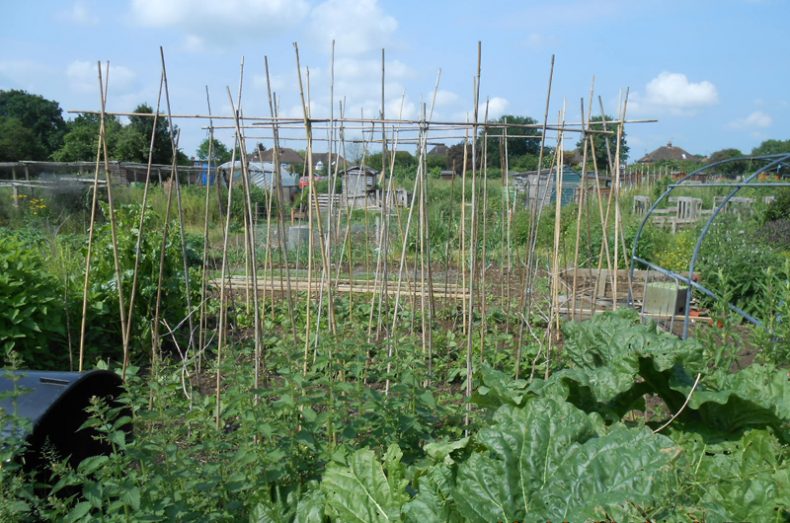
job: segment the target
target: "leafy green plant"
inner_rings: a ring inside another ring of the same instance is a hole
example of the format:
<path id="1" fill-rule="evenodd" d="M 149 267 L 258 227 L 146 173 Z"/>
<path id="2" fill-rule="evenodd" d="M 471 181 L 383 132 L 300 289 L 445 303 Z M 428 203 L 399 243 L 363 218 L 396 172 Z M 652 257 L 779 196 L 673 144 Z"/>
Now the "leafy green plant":
<path id="1" fill-rule="evenodd" d="M 92 267 L 88 317 L 90 327 L 88 335 L 89 358 L 104 357 L 116 357 L 120 354 L 121 342 L 121 332 L 111 230 L 109 222 L 97 227 L 93 246 L 95 263 Z M 162 218 L 149 210 L 145 216 L 145 234 L 141 245 L 138 283 L 131 336 L 135 345 L 146 351 L 150 346 L 151 322 L 155 312 L 163 229 Z M 186 303 L 186 292 L 192 293 L 193 303 L 197 300 L 198 279 L 194 277 L 190 280 L 191 288 L 186 290 L 181 259 L 180 231 L 177 222 L 173 221 L 170 226 L 165 252 L 165 258 L 161 297 L 161 316 L 170 326 L 175 327 L 187 316 Z M 115 210 L 117 238 L 125 301 L 128 307 L 132 284 L 137 242 L 139 234 L 140 206 L 131 205 Z M 193 265 L 199 262 L 201 246 L 197 238 L 190 235 L 187 245 L 187 263 Z M 167 336 L 163 341 L 166 347 L 173 341 Z M 183 343 L 184 339 L 181 335 L 178 343 Z"/>
<path id="2" fill-rule="evenodd" d="M 596 434 L 594 420 L 567 403 L 547 399 L 531 401 L 523 408 L 503 405 L 494 416 L 492 426 L 479 432 L 478 439 L 483 448 L 459 466 L 453 498 L 463 519 L 467 521 L 533 521 L 602 518 L 627 510 L 626 502 L 639 503 L 649 500 L 654 481 L 660 481 L 661 470 L 671 459 L 672 441 L 644 430 L 618 427 L 605 434 Z"/>
<path id="3" fill-rule="evenodd" d="M 757 232 L 757 223 L 752 221 L 738 221 L 736 217 L 727 217 L 716 222 L 705 241 L 701 250 L 698 265 L 702 283 L 715 292 L 731 294 L 731 301 L 749 313 L 757 312 L 764 297 L 762 291 L 765 285 L 765 271 L 755 269 L 773 267 L 776 272 L 784 270 L 784 257 L 768 243 L 761 241 Z"/>
<path id="4" fill-rule="evenodd" d="M 27 365 L 46 365 L 61 366 L 68 363 L 68 353 L 57 350 L 64 345 L 66 335 L 63 312 L 63 298 L 60 283 L 48 272 L 47 260 L 41 255 L 40 238 L 0 231 L 0 349 L 0 365 L 5 365 L 9 360 L 9 353 L 16 352 Z"/>

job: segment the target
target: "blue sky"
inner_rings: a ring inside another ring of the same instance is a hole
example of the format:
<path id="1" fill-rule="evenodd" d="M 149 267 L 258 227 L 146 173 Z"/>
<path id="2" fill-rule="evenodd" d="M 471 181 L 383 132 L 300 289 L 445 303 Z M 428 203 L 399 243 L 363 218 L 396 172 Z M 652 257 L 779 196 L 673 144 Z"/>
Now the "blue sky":
<path id="1" fill-rule="evenodd" d="M 95 61 L 111 61 L 108 111 L 129 111 L 142 101 L 155 105 L 160 73 L 159 45 L 165 49 L 173 112 L 184 114 L 206 114 L 205 88 L 208 84 L 214 114 L 231 114 L 226 89 L 237 93 L 241 58 L 245 63 L 242 105 L 245 115 L 269 116 L 263 73 L 263 55 L 268 56 L 275 90 L 281 98 L 280 114 L 300 117 L 293 43 L 298 41 L 303 65 L 310 68 L 312 117 L 329 115 L 330 41 L 336 39 L 335 100 L 345 96 L 347 115 L 375 116 L 380 98 L 380 49 L 386 47 L 387 70 L 386 93 L 388 116 L 418 117 L 421 102 L 429 102 L 440 67 L 442 72 L 434 118 L 461 122 L 472 107 L 472 79 L 475 70 L 477 40 L 483 45 L 481 100 L 489 100 L 490 115 L 518 114 L 542 120 L 551 54 L 557 55 L 550 116 L 553 122 L 564 103 L 568 121 L 579 121 L 579 98 L 588 98 L 592 79 L 608 113 L 616 115 L 619 96 L 630 88 L 628 118 L 656 118 L 660 122 L 627 127 L 632 161 L 670 140 L 692 153 L 705 154 L 730 146 L 747 152 L 766 138 L 790 139 L 790 39 L 785 28 L 790 17 L 790 2 L 783 0 L 557 0 L 553 1 L 279 0 L 64 0 L 8 3 L 0 41 L 0 89 L 20 88 L 58 101 L 65 110 L 99 108 Z M 181 148 L 191 155 L 207 134 L 199 120 L 181 120 Z M 231 136 L 228 130 L 220 137 L 230 144 Z"/>

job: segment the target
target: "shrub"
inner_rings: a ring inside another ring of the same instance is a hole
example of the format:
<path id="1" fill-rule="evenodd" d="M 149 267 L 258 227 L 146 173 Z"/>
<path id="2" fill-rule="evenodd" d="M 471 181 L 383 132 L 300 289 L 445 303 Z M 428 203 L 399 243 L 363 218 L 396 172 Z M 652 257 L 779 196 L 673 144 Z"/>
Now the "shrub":
<path id="1" fill-rule="evenodd" d="M 790 219 L 790 189 L 786 188 L 782 188 L 778 193 L 773 201 L 769 205 L 765 212 L 763 219 L 765 223 L 773 221 Z"/>
<path id="2" fill-rule="evenodd" d="M 740 222 L 734 217 L 727 216 L 717 221 L 712 228 L 701 249 L 698 265 L 698 271 L 705 286 L 721 295 L 726 294 L 731 295 L 731 301 L 748 312 L 752 313 L 759 309 L 762 297 L 762 290 L 765 286 L 765 273 L 762 269 L 773 267 L 780 271 L 784 265 L 783 257 L 767 243 L 760 240 L 756 232 L 756 224 L 752 222 Z"/>
<path id="3" fill-rule="evenodd" d="M 58 280 L 48 271 L 48 264 L 42 252 L 41 238 L 0 230 L 0 350 L 0 366 L 8 365 L 11 352 L 15 352 L 26 366 L 60 368 L 68 361 L 66 352 L 57 350 L 65 345 L 65 328 L 62 287 Z"/>

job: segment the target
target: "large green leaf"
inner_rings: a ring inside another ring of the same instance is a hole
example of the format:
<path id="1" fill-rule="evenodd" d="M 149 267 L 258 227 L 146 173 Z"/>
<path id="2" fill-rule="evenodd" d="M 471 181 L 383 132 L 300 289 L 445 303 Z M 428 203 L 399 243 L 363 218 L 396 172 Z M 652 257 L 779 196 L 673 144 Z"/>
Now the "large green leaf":
<path id="1" fill-rule="evenodd" d="M 455 462 L 451 455 L 455 452 L 466 448 L 470 439 L 469 437 L 465 437 L 459 440 L 449 441 L 437 441 L 429 443 L 424 446 L 425 453 L 436 462 L 443 462 L 449 465 Z"/>
<path id="2" fill-rule="evenodd" d="M 718 371 L 706 377 L 691 396 L 688 407 L 693 410 L 698 411 L 701 419 L 709 428 L 730 432 L 737 432 L 745 429 L 769 426 L 773 426 L 784 441 L 790 441 L 788 430 L 790 422 L 790 381 L 786 370 L 764 365 L 754 364 L 734 374 Z M 672 381 L 672 388 L 686 396 L 690 391 L 689 383 L 676 383 Z"/>
<path id="3" fill-rule="evenodd" d="M 782 459 L 783 449 L 778 440 L 767 431 L 753 430 L 745 434 L 740 440 L 706 447 L 696 468 L 695 480 L 702 484 L 702 496 L 698 503 L 714 519 L 737 521 L 784 521 L 790 514 L 790 466 Z"/>
<path id="4" fill-rule="evenodd" d="M 703 369 L 702 355 L 698 343 L 693 340 L 683 341 L 674 336 L 659 329 L 656 324 L 642 325 L 636 312 L 629 310 L 622 310 L 615 313 L 606 313 L 584 322 L 568 322 L 563 327 L 564 340 L 563 353 L 573 367 L 591 370 L 607 367 L 617 369 L 623 372 L 637 372 L 639 358 L 649 357 L 653 359 L 658 370 L 664 370 L 680 364 L 692 373 Z M 628 385 L 622 378 L 619 382 L 623 388 Z"/>
<path id="5" fill-rule="evenodd" d="M 575 442 L 584 441 L 596 435 L 588 415 L 564 401 L 547 399 L 532 401 L 523 409 L 506 406 L 499 409 L 494 416 L 494 426 L 481 429 L 478 435 L 478 441 L 492 451 L 502 462 L 506 463 L 503 480 L 510 486 L 510 491 L 516 493 L 516 503 L 528 514 L 531 509 L 530 505 L 536 491 L 544 485 L 549 477 L 555 473 L 557 465 L 565 451 Z"/>
<path id="6" fill-rule="evenodd" d="M 589 519 L 599 520 L 622 510 L 627 504 L 650 503 L 658 484 L 664 482 L 663 469 L 677 452 L 670 439 L 653 434 L 649 429 L 635 429 L 618 426 L 608 434 L 574 446 L 565 454 L 554 475 L 550 477 L 541 494 L 547 508 L 545 519 L 552 521 L 581 521 Z"/>
<path id="7" fill-rule="evenodd" d="M 568 401 L 588 412 L 599 412 L 613 422 L 632 409 L 644 409 L 644 395 L 657 394 L 672 412 L 678 412 L 691 391 L 694 373 L 702 372 L 702 379 L 677 422 L 687 423 L 713 431 L 735 434 L 748 428 L 772 426 L 788 441 L 787 427 L 790 420 L 790 383 L 786 372 L 766 366 L 754 365 L 733 374 L 721 369 L 709 372 L 701 362 L 703 351 L 695 340 L 682 341 L 667 333 L 659 331 L 655 325 L 641 325 L 632 311 L 613 314 L 605 314 L 586 322 L 570 322 L 564 326 L 564 355 L 571 367 L 555 373 L 548 382 L 562 384 Z M 547 385 L 543 385 L 545 390 L 553 390 Z M 529 390 L 540 390 L 533 385 Z"/>
<path id="8" fill-rule="evenodd" d="M 556 521 L 584 519 L 604 516 L 604 510 L 618 509 L 628 503 L 648 501 L 655 482 L 661 480 L 664 466 L 671 460 L 673 445 L 668 438 L 653 434 L 646 429 L 629 429 L 619 425 L 608 434 L 597 436 L 594 419 L 566 402 L 547 398 L 533 400 L 521 409 L 505 405 L 494 415 L 494 425 L 480 431 L 477 438 L 487 451 L 474 453 L 469 460 L 459 466 L 453 497 L 460 513 L 468 521 Z"/>
<path id="9" fill-rule="evenodd" d="M 456 510 L 452 497 L 453 483 L 452 472 L 449 466 L 444 463 L 430 468 L 426 474 L 418 478 L 418 495 L 403 507 L 403 513 L 407 522 L 412 523 L 459 523 L 463 520 Z"/>
<path id="10" fill-rule="evenodd" d="M 655 325 L 642 325 L 634 311 L 622 311 L 617 313 L 607 313 L 585 322 L 568 322 L 563 329 L 565 339 L 563 354 L 570 367 L 555 373 L 549 381 L 564 384 L 568 401 L 587 411 L 597 411 L 615 421 L 634 408 L 644 409 L 643 395 L 657 392 L 672 410 L 679 408 L 685 396 L 669 388 L 669 381 L 674 378 L 680 383 L 692 382 L 688 372 L 702 370 L 701 350 L 695 341 L 683 341 L 658 329 Z"/>
<path id="11" fill-rule="evenodd" d="M 272 505 L 264 503 L 258 503 L 251 512 L 249 518 L 249 523 L 284 523 L 285 521 L 282 514 Z"/>
<path id="12" fill-rule="evenodd" d="M 477 404 L 493 411 L 501 405 L 507 404 L 514 405 L 521 405 L 527 393 L 527 387 L 528 383 L 524 380 L 515 380 L 511 377 L 484 364 L 480 369 L 479 374 L 482 382 L 476 389 L 472 400 Z"/>
<path id="13" fill-rule="evenodd" d="M 299 499 L 295 516 L 294 523 L 322 523 L 324 520 L 324 514 L 325 498 L 323 492 L 317 488 L 314 488 L 309 490 Z"/>
<path id="14" fill-rule="evenodd" d="M 523 520 L 523 512 L 516 501 L 517 493 L 507 481 L 503 481 L 508 464 L 483 454 L 475 453 L 459 467 L 453 497 L 459 512 L 466 522 L 512 521 Z"/>
<path id="15" fill-rule="evenodd" d="M 396 481 L 397 485 L 391 485 L 374 453 L 368 449 L 360 449 L 348 458 L 348 466 L 329 465 L 322 479 L 321 488 L 326 497 L 327 513 L 339 521 L 348 522 L 388 522 L 401 521 L 400 509 L 405 499 L 405 483 L 398 479 Z M 388 469 L 393 467 L 394 451 L 390 451 Z"/>

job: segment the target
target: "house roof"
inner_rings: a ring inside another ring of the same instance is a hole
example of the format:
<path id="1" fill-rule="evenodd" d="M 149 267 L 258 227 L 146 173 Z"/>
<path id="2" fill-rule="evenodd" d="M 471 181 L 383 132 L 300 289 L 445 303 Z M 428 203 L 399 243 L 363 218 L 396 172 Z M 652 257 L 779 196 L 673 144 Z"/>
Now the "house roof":
<path id="1" fill-rule="evenodd" d="M 665 146 L 663 146 L 646 155 L 637 162 L 640 163 L 651 163 L 661 161 L 672 161 L 691 160 L 697 157 L 677 146 L 673 146 L 672 142 L 670 142 Z"/>
<path id="2" fill-rule="evenodd" d="M 313 165 L 317 164 L 320 160 L 325 166 L 328 162 L 329 153 L 318 153 L 312 152 Z M 345 159 L 341 155 L 334 153 L 336 154 L 332 154 L 332 163 L 338 163 L 339 167 L 343 167 L 348 164 Z"/>
<path id="3" fill-rule="evenodd" d="M 304 163 L 304 158 L 299 153 L 292 149 L 288 148 L 280 147 L 278 151 L 278 156 L 280 163 L 283 163 L 295 165 L 300 165 Z M 274 149 L 264 150 L 261 156 L 261 161 L 266 162 L 272 162 Z"/>

